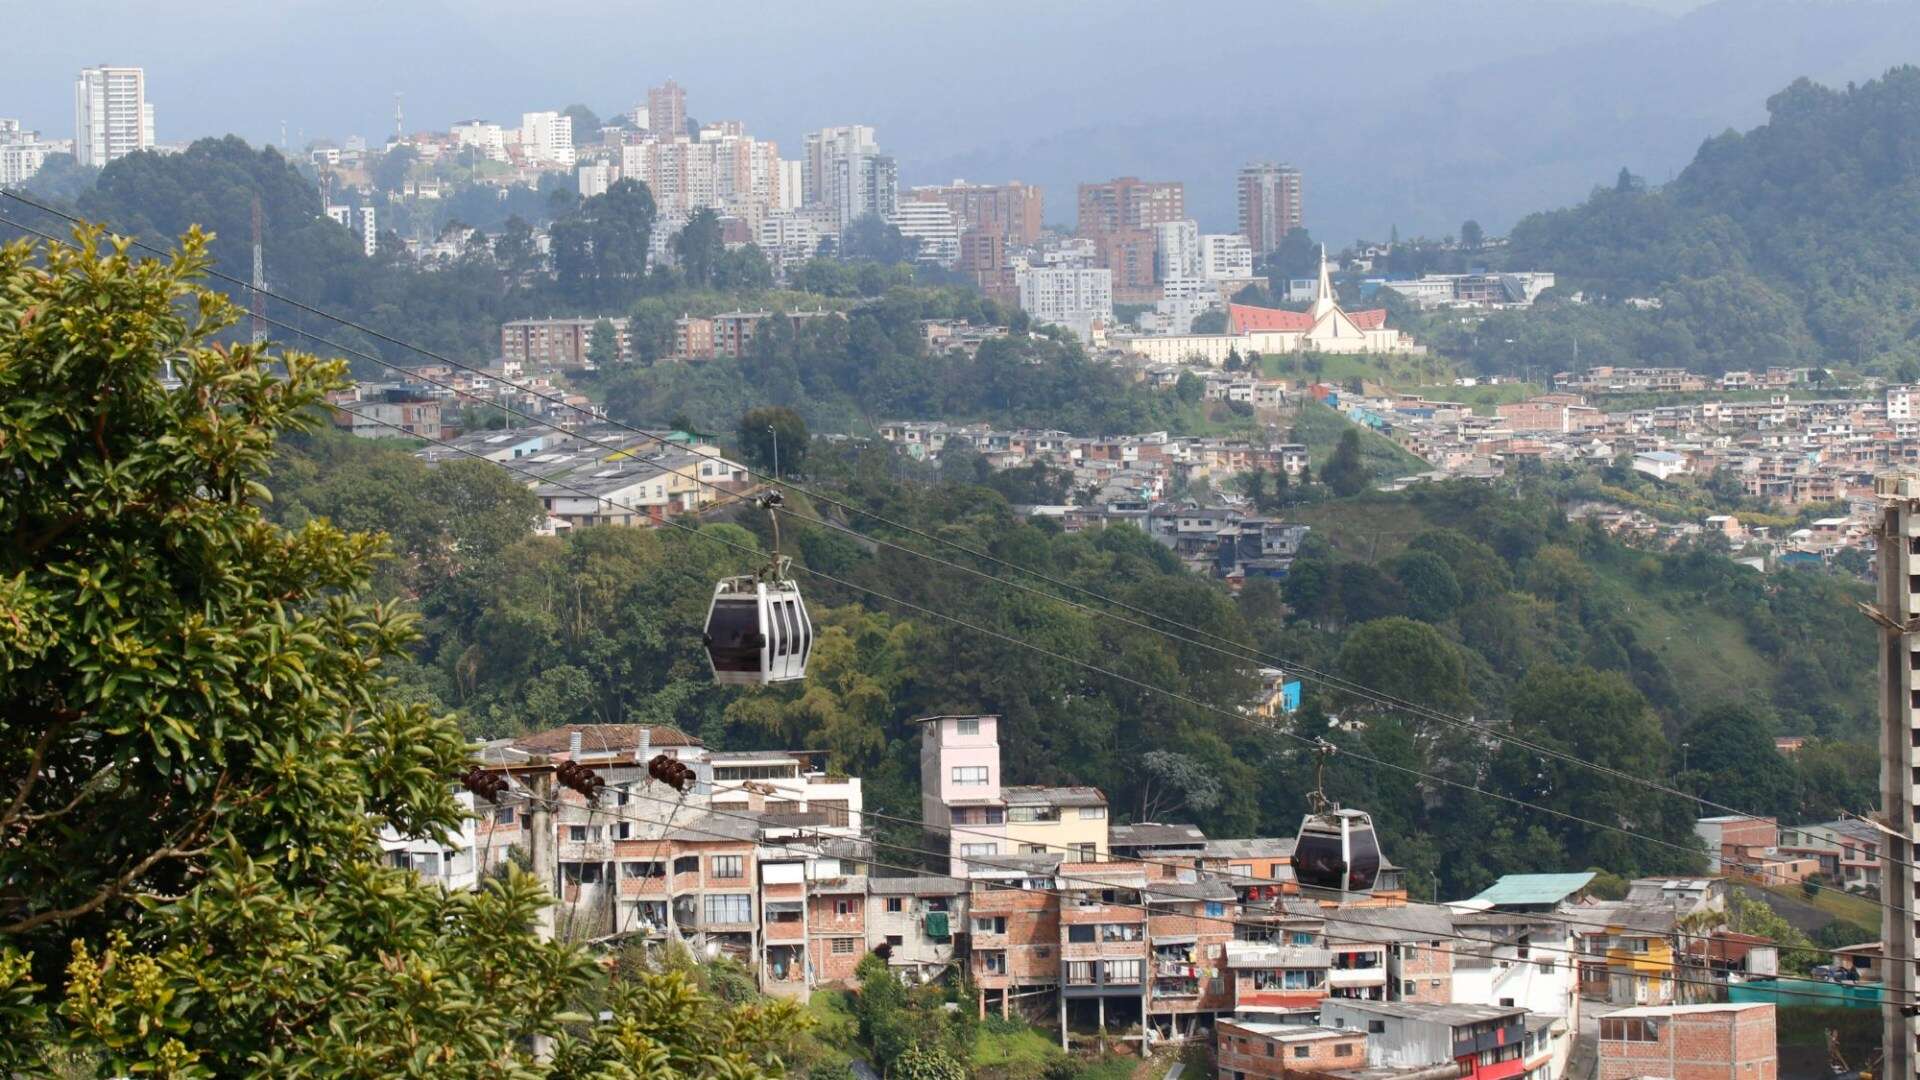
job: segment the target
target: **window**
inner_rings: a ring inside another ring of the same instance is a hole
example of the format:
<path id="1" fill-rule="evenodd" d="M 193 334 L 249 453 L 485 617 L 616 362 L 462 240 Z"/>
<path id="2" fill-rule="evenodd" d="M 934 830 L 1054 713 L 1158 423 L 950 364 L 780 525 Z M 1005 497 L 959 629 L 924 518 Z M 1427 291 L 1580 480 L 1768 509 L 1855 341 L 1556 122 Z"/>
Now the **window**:
<path id="1" fill-rule="evenodd" d="M 1092 862 L 1098 860 L 1097 844 L 1092 842 L 1083 842 L 1073 845 L 1076 861 L 1085 862 Z"/>
<path id="2" fill-rule="evenodd" d="M 981 819 L 982 823 L 992 825 L 1003 824 L 1005 820 L 1005 809 L 1000 807 L 984 807 L 982 811 Z"/>
<path id="3" fill-rule="evenodd" d="M 602 881 L 603 865 L 597 862 L 562 862 L 560 866 L 564 880 L 570 884 L 598 884 Z"/>
<path id="4" fill-rule="evenodd" d="M 1002 916 L 977 916 L 972 920 L 975 933 L 992 934 L 1004 934 L 1006 930 L 1006 918 Z"/>
<path id="5" fill-rule="evenodd" d="M 699 856 L 681 856 L 674 860 L 673 872 L 677 874 L 690 873 L 698 874 L 700 867 L 700 861 Z"/>
<path id="6" fill-rule="evenodd" d="M 1207 901 L 1205 904 L 1205 914 L 1210 917 L 1220 917 L 1225 915 L 1225 906 L 1224 902 L 1216 901 Z"/>
<path id="7" fill-rule="evenodd" d="M 963 736 L 977 736 L 980 732 L 980 722 L 978 718 L 963 718 L 956 721 L 956 734 Z"/>
<path id="8" fill-rule="evenodd" d="M 1126 923 L 1122 924 L 1100 924 L 1100 939 L 1104 942 L 1128 942 L 1142 940 L 1142 925 L 1135 923 Z"/>
<path id="9" fill-rule="evenodd" d="M 622 863 L 622 873 L 625 878 L 632 879 L 660 878 L 664 876 L 665 868 L 664 863 L 657 861 L 629 861 Z"/>
<path id="10" fill-rule="evenodd" d="M 1341 1043 L 1335 1045 L 1333 1052 L 1335 1057 L 1344 1057 L 1351 1056 L 1354 1046 L 1350 1043 Z"/>
<path id="11" fill-rule="evenodd" d="M 951 770 L 951 783 L 956 786 L 983 786 L 989 782 L 989 766 L 954 766 Z"/>
<path id="12" fill-rule="evenodd" d="M 719 855 L 709 857 L 709 874 L 716 879 L 738 879 L 744 877 L 743 857 L 739 855 Z"/>
<path id="13" fill-rule="evenodd" d="M 961 845 L 961 855 L 965 857 L 986 856 L 996 855 L 998 851 L 998 843 L 988 842 L 986 843 L 965 843 Z"/>
<path id="14" fill-rule="evenodd" d="M 1112 960 L 1104 962 L 1105 972 L 1105 981 L 1109 983 L 1137 983 L 1141 981 L 1143 968 L 1143 961 L 1136 959 Z"/>
<path id="15" fill-rule="evenodd" d="M 494 810 L 494 823 L 501 825 L 509 825 L 515 823 L 516 808 L 511 806 L 500 806 Z"/>
<path id="16" fill-rule="evenodd" d="M 1311 932 L 1295 931 L 1290 934 L 1290 944 L 1297 946 L 1311 946 L 1314 942 L 1314 936 Z"/>
<path id="17" fill-rule="evenodd" d="M 1385 1033 L 1386 1028 L 1384 1020 L 1369 1020 L 1367 1023 L 1367 1030 L 1369 1034 L 1381 1034 Z"/>
<path id="18" fill-rule="evenodd" d="M 1033 955 L 1038 959 L 1046 960 L 1052 957 L 1052 946 L 1038 946 L 1033 949 Z"/>
<path id="19" fill-rule="evenodd" d="M 837 917 L 844 917 L 852 915 L 854 911 L 854 902 L 850 899 L 836 899 L 834 903 L 834 912 Z"/>
<path id="20" fill-rule="evenodd" d="M 904 941 L 902 935 L 887 935 L 885 939 L 887 944 L 891 947 L 900 947 Z"/>
<path id="21" fill-rule="evenodd" d="M 897 913 L 902 912 L 904 908 L 903 899 L 899 897 L 888 897 L 885 902 L 885 910 L 890 913 Z"/>
<path id="22" fill-rule="evenodd" d="M 624 820 L 614 824 L 614 838 L 623 840 L 632 838 L 632 822 Z"/>
<path id="23" fill-rule="evenodd" d="M 849 937 L 831 939 L 831 952 L 836 955 L 849 955 L 855 952 L 857 939 Z"/>
<path id="24" fill-rule="evenodd" d="M 1006 974 L 1006 953 L 1002 950 L 979 951 L 981 969 L 984 973 L 1001 974 Z"/>
<path id="25" fill-rule="evenodd" d="M 1289 970 L 1285 972 L 1285 989 L 1311 989 L 1319 987 L 1323 982 L 1323 974 L 1320 970 L 1311 969 L 1307 970 Z"/>
<path id="26" fill-rule="evenodd" d="M 1310 1047 L 1303 1045 L 1297 1045 L 1292 1048 L 1292 1056 L 1297 1059 L 1304 1059 L 1308 1057 L 1310 1053 Z"/>
<path id="27" fill-rule="evenodd" d="M 1616 1018 L 1602 1017 L 1600 1024 L 1600 1039 L 1608 1041 L 1648 1042 L 1658 1042 L 1659 1029 L 1657 1024 L 1648 1020 L 1636 1018 Z"/>
<path id="28" fill-rule="evenodd" d="M 1403 980 L 1402 985 L 1402 992 L 1403 996 L 1410 997 L 1415 993 L 1415 982 L 1412 980 Z"/>
<path id="29" fill-rule="evenodd" d="M 723 894 L 705 896 L 705 921 L 709 924 L 734 924 L 752 922 L 751 897 L 747 894 Z"/>
<path id="30" fill-rule="evenodd" d="M 1095 964 L 1091 961 L 1069 961 L 1064 964 L 1066 981 L 1070 984 L 1085 985 L 1095 983 Z"/>
<path id="31" fill-rule="evenodd" d="M 1020 850 L 1022 854 L 1036 855 L 1042 855 L 1047 854 L 1049 849 L 1047 845 L 1043 844 L 1034 844 L 1029 843 L 1021 845 Z"/>
<path id="32" fill-rule="evenodd" d="M 1503 997 L 1498 1000 L 1498 1004 L 1502 1007 L 1513 1007 L 1515 1003 L 1515 999 L 1508 997 Z"/>
<path id="33" fill-rule="evenodd" d="M 597 841 L 601 839 L 601 826 L 568 825 L 568 839 L 573 842 L 582 842 Z"/>
<path id="34" fill-rule="evenodd" d="M 1068 943 L 1092 943 L 1095 939 L 1095 926 L 1088 924 L 1081 924 L 1068 926 Z"/>
<path id="35" fill-rule="evenodd" d="M 1079 807 L 1078 814 L 1079 820 L 1101 820 L 1106 818 L 1107 808 L 1103 806 Z"/>

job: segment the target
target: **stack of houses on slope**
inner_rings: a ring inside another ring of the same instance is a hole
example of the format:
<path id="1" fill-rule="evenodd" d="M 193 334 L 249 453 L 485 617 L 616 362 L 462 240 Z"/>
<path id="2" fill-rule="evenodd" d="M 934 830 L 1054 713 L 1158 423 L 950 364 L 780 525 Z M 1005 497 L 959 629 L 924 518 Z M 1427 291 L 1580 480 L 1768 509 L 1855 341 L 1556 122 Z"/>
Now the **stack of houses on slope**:
<path id="1" fill-rule="evenodd" d="M 1722 879 L 1638 881 L 1620 902 L 1589 898 L 1590 873 L 1508 876 L 1473 898 L 1445 905 L 1411 901 L 1400 870 L 1387 863 L 1370 898 L 1342 905 L 1302 895 L 1291 871 L 1292 837 L 1214 838 L 1186 823 L 1117 823 L 1104 793 L 1092 787 L 1006 784 L 996 716 L 932 716 L 921 722 L 923 843 L 877 843 L 860 778 L 835 774 L 815 751 L 721 751 L 664 725 L 580 725 L 485 745 L 480 764 L 515 779 L 498 801 L 474 800 L 471 827 L 450 845 L 388 836 L 391 860 L 454 888 L 470 887 L 531 846 L 528 779 L 568 760 L 593 769 L 606 783 L 595 801 L 562 788 L 552 820 L 557 926 L 577 940 L 682 941 L 702 955 L 730 955 L 750 966 L 764 992 L 806 998 L 816 987 L 848 985 L 861 958 L 876 953 L 906 982 L 965 977 L 979 1011 L 1022 1016 L 1060 1029 L 1141 1043 L 1215 1037 L 1222 1070 L 1258 1077 L 1319 1070 L 1352 1080 L 1533 1076 L 1556 1080 L 1565 1073 L 1584 1001 L 1686 1011 L 1685 985 L 1770 970 L 1769 945 L 1723 932 L 1682 933 L 1688 914 L 1726 903 Z M 683 791 L 651 778 L 662 755 L 691 770 Z"/>

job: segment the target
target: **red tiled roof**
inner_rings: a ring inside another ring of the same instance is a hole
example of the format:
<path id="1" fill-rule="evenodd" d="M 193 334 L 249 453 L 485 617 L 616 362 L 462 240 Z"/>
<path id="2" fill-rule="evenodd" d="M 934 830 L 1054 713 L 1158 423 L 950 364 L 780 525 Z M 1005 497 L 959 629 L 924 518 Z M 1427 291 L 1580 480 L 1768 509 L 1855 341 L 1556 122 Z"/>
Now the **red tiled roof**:
<path id="1" fill-rule="evenodd" d="M 639 746 L 641 733 L 650 729 L 649 744 L 656 747 L 701 746 L 700 741 L 674 728 L 658 725 L 624 724 L 584 724 L 559 727 L 527 735 L 512 742 L 515 748 L 531 753 L 542 754 L 562 752 L 569 749 L 572 733 L 581 732 L 582 749 L 587 752 L 630 751 Z"/>
<path id="2" fill-rule="evenodd" d="M 1234 333 L 1246 333 L 1252 331 L 1304 332 L 1311 328 L 1314 320 L 1309 313 L 1237 304 L 1229 304 L 1230 325 Z M 1385 327 L 1387 311 L 1383 308 L 1344 313 L 1359 330 L 1378 329 Z"/>
<path id="3" fill-rule="evenodd" d="M 1280 331 L 1303 332 L 1311 328 L 1313 319 L 1308 313 L 1237 304 L 1229 304 L 1230 324 L 1234 333 L 1246 333 L 1250 331 Z"/>

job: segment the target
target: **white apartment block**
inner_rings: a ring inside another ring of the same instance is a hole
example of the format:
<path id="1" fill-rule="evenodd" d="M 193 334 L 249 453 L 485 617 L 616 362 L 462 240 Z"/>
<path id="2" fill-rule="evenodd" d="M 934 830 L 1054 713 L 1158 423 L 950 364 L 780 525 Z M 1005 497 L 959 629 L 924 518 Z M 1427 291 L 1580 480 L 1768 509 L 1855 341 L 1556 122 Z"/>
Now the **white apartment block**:
<path id="1" fill-rule="evenodd" d="M 865 214 L 874 214 L 890 222 L 897 216 L 898 176 L 895 159 L 880 153 L 871 127 L 859 125 L 824 128 L 806 135 L 803 180 L 803 204 L 828 208 L 836 232 Z"/>
<path id="2" fill-rule="evenodd" d="M 127 154 L 153 148 L 155 141 L 153 108 L 146 100 L 144 70 L 139 67 L 101 67 L 82 69 L 75 83 L 75 125 L 74 156 L 80 165 L 100 167 Z"/>
<path id="3" fill-rule="evenodd" d="M 363 207 L 359 209 L 360 221 L 360 231 L 364 254 L 371 259 L 378 251 L 378 233 L 375 207 Z"/>
<path id="4" fill-rule="evenodd" d="M 586 199 L 605 194 L 618 175 L 616 167 L 606 163 L 580 165 L 577 172 L 578 191 L 582 199 Z"/>
<path id="5" fill-rule="evenodd" d="M 571 167 L 575 160 L 571 118 L 555 111 L 523 113 L 520 131 L 520 142 L 523 153 L 530 164 Z"/>
<path id="6" fill-rule="evenodd" d="M 748 136 L 737 121 L 704 126 L 696 140 L 683 134 L 649 138 L 620 147 L 619 176 L 646 183 L 662 216 L 683 218 L 704 207 L 745 221 L 755 229 L 768 214 L 791 208 L 785 201 L 787 164 L 779 158 L 777 143 Z"/>
<path id="7" fill-rule="evenodd" d="M 1917 419 L 1915 412 L 1916 398 L 1920 398 L 1920 386 L 1907 385 L 1891 386 L 1885 392 L 1886 419 L 1890 422 L 1905 422 Z"/>
<path id="8" fill-rule="evenodd" d="M 1235 279 L 1251 277 L 1253 272 L 1252 248 L 1246 237 L 1236 234 L 1206 234 L 1200 238 L 1202 253 L 1202 276 L 1211 280 Z"/>
<path id="9" fill-rule="evenodd" d="M 898 204 L 895 222 L 903 236 L 918 243 L 916 257 L 919 261 L 951 267 L 958 261 L 960 254 L 959 231 L 954 221 L 950 207 L 943 203 L 908 199 Z"/>
<path id="10" fill-rule="evenodd" d="M 478 120 L 469 120 L 454 124 L 450 131 L 456 146 L 463 151 L 471 149 L 487 160 L 503 161 L 507 159 L 505 132 L 500 125 Z"/>
<path id="11" fill-rule="evenodd" d="M 1111 271 L 1106 269 L 1068 268 L 1029 268 L 1018 273 L 1019 304 L 1036 325 L 1057 324 L 1071 329 L 1085 342 L 1091 341 L 1095 322 L 1103 326 L 1111 323 L 1113 316 Z"/>
<path id="12" fill-rule="evenodd" d="M 756 235 L 758 246 L 776 269 L 803 262 L 814 257 L 824 234 L 816 215 L 797 211 L 784 211 L 769 215 L 760 222 Z"/>
<path id="13" fill-rule="evenodd" d="M 61 150 L 57 144 L 41 141 L 38 132 L 23 129 L 19 120 L 0 118 L 0 186 L 9 186 L 23 183 L 37 173 L 44 163 L 46 156 Z"/>
<path id="14" fill-rule="evenodd" d="M 1197 222 L 1189 219 L 1156 225 L 1155 280 L 1163 283 L 1172 280 L 1202 278 L 1204 269 L 1201 242 Z"/>

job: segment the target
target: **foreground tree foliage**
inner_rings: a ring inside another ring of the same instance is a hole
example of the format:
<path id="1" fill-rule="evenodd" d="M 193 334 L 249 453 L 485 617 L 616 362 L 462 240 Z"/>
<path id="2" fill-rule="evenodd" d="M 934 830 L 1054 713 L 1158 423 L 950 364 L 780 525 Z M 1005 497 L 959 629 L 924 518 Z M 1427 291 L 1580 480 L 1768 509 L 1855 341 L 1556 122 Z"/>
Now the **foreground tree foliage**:
<path id="1" fill-rule="evenodd" d="M 518 871 L 476 893 L 451 895 L 379 863 L 379 828 L 445 837 L 462 813 L 447 784 L 467 753 L 453 721 L 390 699 L 382 666 L 412 639 L 411 618 L 366 593 L 383 540 L 314 518 L 290 532 L 264 517 L 262 480 L 278 435 L 315 424 L 324 394 L 343 385 L 344 365 L 303 355 L 209 344 L 240 312 L 194 280 L 206 263 L 207 237 L 194 230 L 173 261 L 135 261 L 122 243 L 82 230 L 72 246 L 0 248 L 0 556 L 0 984 L 0 1071 L 10 1075 L 592 1077 L 776 1075 L 799 1018 L 788 1005 L 721 1005 L 674 972 L 642 973 L 609 985 L 581 952 L 535 939 L 533 924 L 545 891 Z M 550 1062 L 534 1060 L 533 1036 L 560 1038 Z M 181 382 L 168 390 L 156 378 L 164 358 Z"/>

